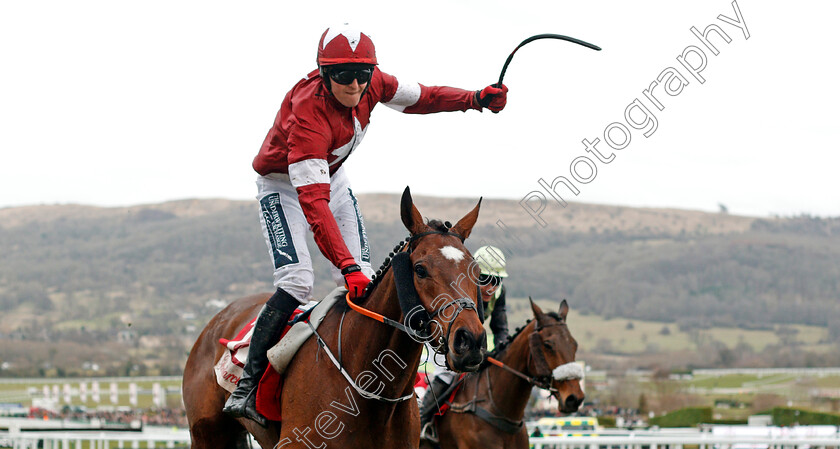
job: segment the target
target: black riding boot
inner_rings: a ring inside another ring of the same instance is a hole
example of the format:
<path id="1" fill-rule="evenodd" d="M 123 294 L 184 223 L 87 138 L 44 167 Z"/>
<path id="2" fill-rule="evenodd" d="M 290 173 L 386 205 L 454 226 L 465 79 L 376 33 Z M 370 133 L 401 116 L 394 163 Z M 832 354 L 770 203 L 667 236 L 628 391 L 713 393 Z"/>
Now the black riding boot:
<path id="1" fill-rule="evenodd" d="M 432 382 L 429 388 L 424 395 L 420 409 L 421 429 L 425 427 L 427 423 L 431 422 L 433 416 L 438 410 L 438 402 L 443 400 L 442 396 L 445 391 L 451 384 L 451 383 L 445 381 L 439 377 L 435 377 Z"/>
<path id="2" fill-rule="evenodd" d="M 278 340 L 291 314 L 300 303 L 287 293 L 279 288 L 265 305 L 255 323 L 250 343 L 247 361 L 235 391 L 230 395 L 222 411 L 234 417 L 246 417 L 264 427 L 268 424 L 266 418 L 256 411 L 256 395 L 257 385 L 268 365 L 267 352 Z"/>

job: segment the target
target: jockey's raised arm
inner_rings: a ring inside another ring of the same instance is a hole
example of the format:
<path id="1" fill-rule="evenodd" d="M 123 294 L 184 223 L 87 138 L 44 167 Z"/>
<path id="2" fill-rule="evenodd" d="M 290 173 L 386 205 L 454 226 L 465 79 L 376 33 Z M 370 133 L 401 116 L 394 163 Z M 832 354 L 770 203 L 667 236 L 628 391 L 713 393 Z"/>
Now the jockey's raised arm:
<path id="1" fill-rule="evenodd" d="M 292 87 L 285 97 L 253 164 L 256 173 L 262 230 L 273 262 L 274 293 L 255 322 L 249 359 L 240 382 L 226 404 L 225 411 L 234 416 L 246 416 L 264 425 L 265 419 L 256 411 L 254 389 L 267 364 L 265 353 L 296 306 L 311 300 L 314 277 L 310 252 L 305 241 L 306 232 L 311 229 L 318 249 L 332 264 L 332 275 L 337 284 L 347 286 L 351 299 L 362 295 L 373 273 L 363 219 L 343 164 L 362 142 L 370 123 L 372 110 L 379 102 L 407 114 L 490 109 L 497 113 L 505 107 L 507 88 L 490 86 L 477 91 L 441 86 L 428 86 L 400 80 L 379 70 L 374 44 L 369 35 L 345 24 L 327 29 L 321 36 L 317 56 L 318 69 L 311 72 Z"/>

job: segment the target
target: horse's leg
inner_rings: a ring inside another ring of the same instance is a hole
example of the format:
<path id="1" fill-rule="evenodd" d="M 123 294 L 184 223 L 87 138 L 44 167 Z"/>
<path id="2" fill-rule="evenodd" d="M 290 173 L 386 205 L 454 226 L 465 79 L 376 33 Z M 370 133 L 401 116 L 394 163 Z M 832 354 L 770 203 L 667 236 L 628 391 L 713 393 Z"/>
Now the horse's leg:
<path id="1" fill-rule="evenodd" d="M 192 443 L 192 449 L 233 449 L 244 441 L 244 428 L 236 421 L 221 412 L 226 396 L 225 392 L 216 382 L 215 373 L 212 368 L 216 355 L 218 343 L 213 327 L 208 327 L 197 340 L 185 365 L 183 385 L 183 395 L 189 424 Z"/>
<path id="2" fill-rule="evenodd" d="M 235 420 L 221 412 L 225 399 L 224 393 L 216 383 L 212 370 L 207 370 L 209 375 L 197 373 L 184 383 L 184 393 L 185 403 L 189 401 L 195 404 L 196 400 L 202 399 L 192 395 L 197 391 L 202 391 L 206 392 L 200 405 L 186 408 L 190 429 L 192 449 L 235 449 L 243 444 L 247 444 L 245 429 Z"/>
<path id="3" fill-rule="evenodd" d="M 217 382 L 213 367 L 224 349 L 218 342 L 220 337 L 231 338 L 254 316 L 269 295 L 263 294 L 239 299 L 213 317 L 199 336 L 189 355 L 184 369 L 183 388 L 183 399 L 187 414 L 193 449 L 234 449 L 248 444 L 244 426 L 236 420 L 221 412 L 228 394 Z"/>

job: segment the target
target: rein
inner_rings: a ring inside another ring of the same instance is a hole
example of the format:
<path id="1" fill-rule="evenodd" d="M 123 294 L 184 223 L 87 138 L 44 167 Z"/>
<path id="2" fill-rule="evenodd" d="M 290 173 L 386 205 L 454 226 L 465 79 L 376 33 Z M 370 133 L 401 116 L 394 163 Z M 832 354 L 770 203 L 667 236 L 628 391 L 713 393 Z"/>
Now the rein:
<path id="1" fill-rule="evenodd" d="M 375 392 L 368 391 L 359 386 L 346 371 L 341 364 L 335 357 L 329 347 L 311 323 L 307 321 L 307 323 L 317 339 L 319 346 L 324 349 L 332 363 L 334 364 L 352 387 L 363 397 L 369 399 L 375 399 L 383 402 L 392 403 L 399 403 L 413 398 L 415 394 L 413 391 L 405 396 L 394 398 L 390 398 L 382 396 Z M 338 340 L 340 344 L 341 339 L 341 335 L 339 335 Z"/>
<path id="2" fill-rule="evenodd" d="M 487 361 L 494 365 L 503 369 L 521 378 L 533 386 L 554 393 L 558 393 L 557 389 L 550 386 L 550 381 L 546 382 L 543 376 L 529 376 L 519 371 L 512 368 L 500 361 L 491 357 L 487 357 Z"/>
<path id="3" fill-rule="evenodd" d="M 421 329 L 417 330 L 396 320 L 391 319 L 379 313 L 372 311 L 353 302 L 348 291 L 345 297 L 348 306 L 355 312 L 406 333 L 416 341 L 425 341 L 431 336 L 427 329 L 433 318 L 452 305 L 459 307 L 451 321 L 455 320 L 462 311 L 472 309 L 476 310 L 476 304 L 468 298 L 460 298 L 451 300 L 430 314 L 422 306 L 414 293 L 415 298 L 400 298 L 400 304 L 407 321 L 411 313 L 419 307 L 421 312 L 426 315 L 420 319 Z M 308 323 L 317 339 L 319 346 L 323 348 L 332 362 L 351 386 L 363 397 L 389 403 L 397 403 L 412 399 L 415 395 L 413 390 L 407 395 L 395 398 L 384 397 L 375 392 L 368 391 L 359 386 L 346 371 L 340 361 L 336 359 L 329 347 L 314 327 Z M 366 298 L 372 291 L 376 284 L 375 280 L 381 279 L 384 273 L 398 257 L 408 258 L 408 254 L 412 251 L 411 244 L 423 237 L 434 234 L 447 235 L 457 237 L 463 242 L 464 238 L 456 233 L 437 231 L 429 231 L 412 236 L 399 244 L 395 250 L 398 254 L 390 253 L 383 266 L 365 290 L 365 294 L 362 299 Z M 441 337 L 440 346 L 444 347 L 444 355 L 447 349 L 445 342 L 449 339 L 450 326 L 446 338 Z M 407 303 L 417 303 L 409 310 L 405 310 Z M 339 330 L 339 360 L 341 358 L 340 349 L 341 335 Z M 402 289 L 397 286 L 398 297 Z M 395 284 L 397 283 L 395 268 Z M 413 282 L 411 287 L 413 291 Z"/>
<path id="4" fill-rule="evenodd" d="M 355 304 L 350 298 L 350 294 L 349 291 L 346 295 L 346 302 L 351 309 L 367 317 L 396 328 L 410 335 L 414 335 L 415 332 L 398 321 L 393 320 L 380 314 Z"/>

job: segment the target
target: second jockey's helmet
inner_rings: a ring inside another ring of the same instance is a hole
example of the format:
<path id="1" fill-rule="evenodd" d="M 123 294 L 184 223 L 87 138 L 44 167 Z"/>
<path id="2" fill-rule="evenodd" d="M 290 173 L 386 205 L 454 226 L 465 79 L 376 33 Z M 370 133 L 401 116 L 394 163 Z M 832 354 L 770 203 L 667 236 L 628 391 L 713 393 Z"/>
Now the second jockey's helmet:
<path id="1" fill-rule="evenodd" d="M 492 246 L 482 246 L 475 252 L 474 257 L 480 270 L 482 275 L 501 277 L 501 278 L 508 277 L 506 270 L 506 262 L 505 257 L 500 249 Z"/>
<path id="2" fill-rule="evenodd" d="M 377 61 L 374 44 L 368 35 L 348 24 L 343 24 L 328 28 L 322 35 L 318 46 L 317 61 L 319 67 L 340 64 L 367 64 L 376 65 Z"/>

